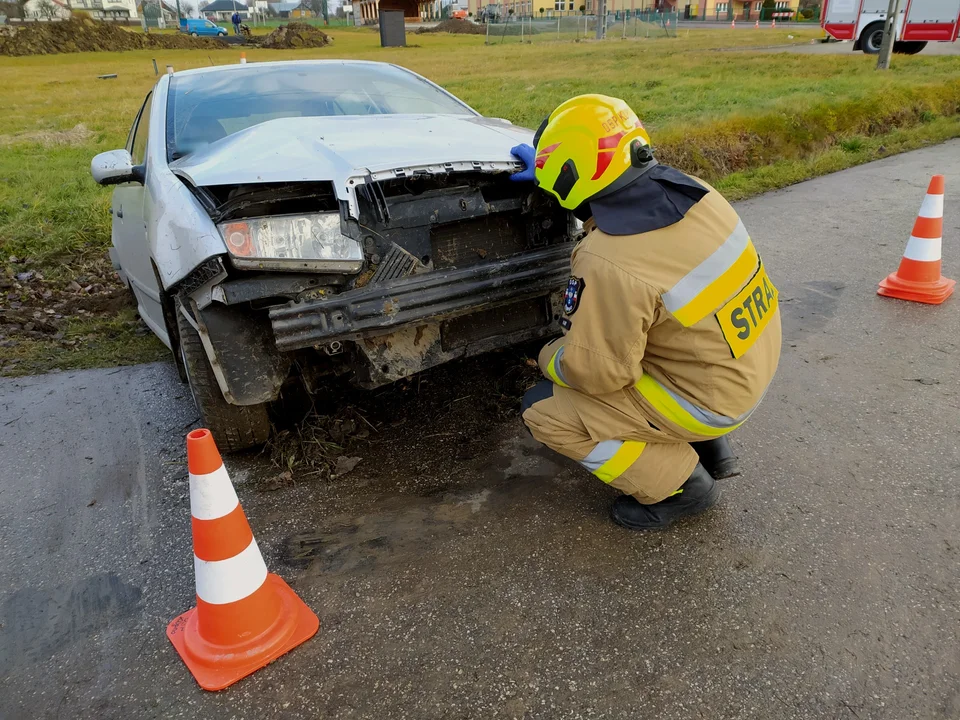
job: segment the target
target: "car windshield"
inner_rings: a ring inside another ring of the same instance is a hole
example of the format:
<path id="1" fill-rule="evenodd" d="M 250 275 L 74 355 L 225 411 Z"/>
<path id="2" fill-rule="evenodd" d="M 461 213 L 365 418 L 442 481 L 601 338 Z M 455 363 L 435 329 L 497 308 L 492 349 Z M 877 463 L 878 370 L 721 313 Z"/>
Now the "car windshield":
<path id="1" fill-rule="evenodd" d="M 469 108 L 424 80 L 400 68 L 383 65 L 318 64 L 313 66 L 294 65 L 265 67 L 175 76 L 170 81 L 167 112 L 167 138 L 168 160 L 175 160 L 232 134 L 261 123 L 279 118 L 405 114 L 438 114 L 473 115 Z"/>

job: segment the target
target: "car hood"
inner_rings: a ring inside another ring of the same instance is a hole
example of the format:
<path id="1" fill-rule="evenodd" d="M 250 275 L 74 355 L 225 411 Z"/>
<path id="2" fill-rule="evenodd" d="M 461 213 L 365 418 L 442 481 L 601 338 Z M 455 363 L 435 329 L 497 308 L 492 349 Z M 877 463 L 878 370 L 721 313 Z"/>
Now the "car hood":
<path id="1" fill-rule="evenodd" d="M 349 179 L 383 172 L 457 163 L 481 163 L 483 169 L 504 170 L 514 166 L 515 160 L 509 151 L 515 144 L 532 141 L 533 133 L 502 120 L 470 116 L 434 115 L 381 115 L 363 116 L 284 118 L 264 122 L 228 136 L 170 164 L 170 169 L 196 186 L 278 182 L 333 181 L 341 198 Z"/>

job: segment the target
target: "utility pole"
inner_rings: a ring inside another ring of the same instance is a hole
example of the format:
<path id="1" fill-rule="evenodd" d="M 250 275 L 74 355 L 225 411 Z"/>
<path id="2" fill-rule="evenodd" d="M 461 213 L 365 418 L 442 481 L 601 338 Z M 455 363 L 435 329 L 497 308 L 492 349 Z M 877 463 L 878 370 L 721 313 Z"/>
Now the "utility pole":
<path id="1" fill-rule="evenodd" d="M 177 18 L 177 27 L 179 31 L 182 16 L 181 13 L 180 0 L 176 0 Z M 160 0 L 159 4 L 161 17 L 163 12 L 163 4 L 162 0 Z"/>
<path id="2" fill-rule="evenodd" d="M 605 22 L 606 20 L 606 0 L 597 0 L 597 18 L 596 39 L 600 40 L 604 39 L 606 26 Z"/>
<path id="3" fill-rule="evenodd" d="M 889 0 L 887 16 L 884 29 L 884 33 L 877 65 L 877 70 L 887 70 L 890 66 L 890 62 L 896 34 L 896 28 L 900 5 L 900 0 Z"/>

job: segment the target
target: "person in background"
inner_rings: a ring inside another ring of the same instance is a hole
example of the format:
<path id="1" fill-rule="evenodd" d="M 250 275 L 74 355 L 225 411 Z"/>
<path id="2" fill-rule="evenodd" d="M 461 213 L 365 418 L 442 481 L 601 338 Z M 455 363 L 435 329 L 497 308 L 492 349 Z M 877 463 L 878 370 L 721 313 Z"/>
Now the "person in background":
<path id="1" fill-rule="evenodd" d="M 231 19 L 234 28 L 235 34 L 239 36 L 241 33 L 240 27 L 241 23 L 241 17 L 239 12 L 235 11 L 232 16 Z"/>

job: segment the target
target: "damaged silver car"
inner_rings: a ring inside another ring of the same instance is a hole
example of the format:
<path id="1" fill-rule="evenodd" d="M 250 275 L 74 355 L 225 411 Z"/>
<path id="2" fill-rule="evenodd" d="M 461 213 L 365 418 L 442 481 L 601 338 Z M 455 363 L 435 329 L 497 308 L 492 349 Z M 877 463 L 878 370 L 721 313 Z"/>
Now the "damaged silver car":
<path id="1" fill-rule="evenodd" d="M 518 167 L 509 148 L 532 139 L 532 132 L 502 120 L 486 118 L 420 75 L 390 64 L 349 61 L 301 61 L 211 67 L 164 75 L 146 98 L 123 149 L 100 154 L 92 160 L 92 174 L 99 184 L 114 185 L 111 255 L 117 270 L 135 295 L 141 317 L 172 351 L 183 380 L 189 383 L 203 420 L 226 451 L 263 444 L 270 432 L 269 407 L 284 393 L 314 392 L 322 376 L 334 374 L 363 387 L 374 388 L 447 361 L 554 334 L 571 251 L 581 225 L 543 193 L 508 178 Z"/>

